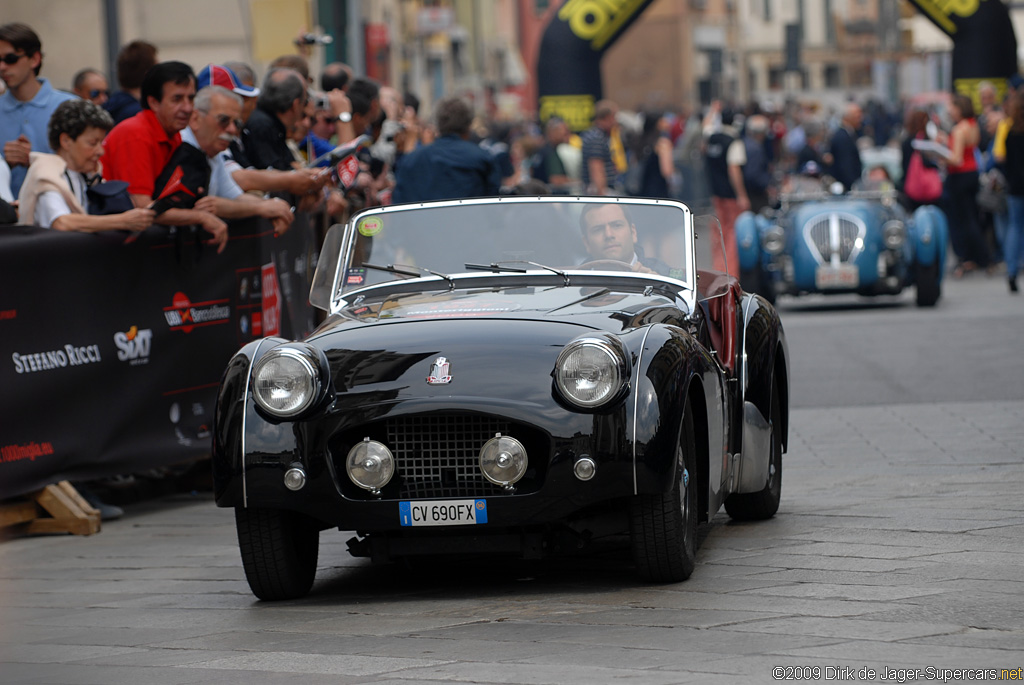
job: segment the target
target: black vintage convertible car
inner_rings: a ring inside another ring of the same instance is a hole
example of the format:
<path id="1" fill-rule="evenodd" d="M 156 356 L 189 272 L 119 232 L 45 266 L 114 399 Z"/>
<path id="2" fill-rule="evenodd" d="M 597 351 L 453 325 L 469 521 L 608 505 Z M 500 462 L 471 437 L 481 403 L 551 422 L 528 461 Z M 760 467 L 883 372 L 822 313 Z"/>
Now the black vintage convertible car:
<path id="1" fill-rule="evenodd" d="M 723 273 L 698 269 L 693 216 L 685 205 L 663 201 L 507 197 L 367 209 L 327 233 L 309 299 L 329 316 L 305 341 L 265 338 L 246 345 L 228 364 L 216 403 L 213 454 L 216 504 L 234 508 L 243 566 L 253 594 L 265 600 L 301 597 L 311 589 L 317 567 L 319 534 L 330 527 L 352 532 L 349 551 L 379 561 L 426 554 L 508 553 L 534 558 L 577 549 L 603 537 L 628 535 L 639 576 L 653 582 L 682 582 L 694 571 L 697 527 L 724 506 L 735 519 L 765 519 L 777 512 L 788 423 L 789 359 L 783 328 L 773 307 Z"/>

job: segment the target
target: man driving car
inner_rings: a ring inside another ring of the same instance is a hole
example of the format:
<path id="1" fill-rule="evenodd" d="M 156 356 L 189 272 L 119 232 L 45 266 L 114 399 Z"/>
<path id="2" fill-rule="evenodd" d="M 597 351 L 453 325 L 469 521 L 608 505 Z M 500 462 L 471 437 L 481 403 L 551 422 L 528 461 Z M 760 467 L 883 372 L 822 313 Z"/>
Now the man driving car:
<path id="1" fill-rule="evenodd" d="M 591 205 L 585 207 L 580 217 L 580 227 L 585 249 L 593 260 L 613 260 L 627 264 L 636 272 L 667 275 L 669 271 L 668 266 L 653 258 L 643 258 L 641 249 L 637 242 L 636 228 L 625 206 L 617 203 Z"/>

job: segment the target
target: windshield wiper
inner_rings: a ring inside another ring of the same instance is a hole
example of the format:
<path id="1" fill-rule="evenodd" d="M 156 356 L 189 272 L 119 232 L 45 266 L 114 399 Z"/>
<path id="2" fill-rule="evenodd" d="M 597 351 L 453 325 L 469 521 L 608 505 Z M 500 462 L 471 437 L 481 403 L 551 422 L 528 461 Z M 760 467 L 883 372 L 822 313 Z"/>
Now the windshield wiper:
<path id="1" fill-rule="evenodd" d="M 570 285 L 568 276 L 564 271 L 545 265 L 531 261 L 519 260 L 505 260 L 497 262 L 493 262 L 488 265 L 469 263 L 464 264 L 465 268 L 473 270 L 484 270 L 494 272 L 526 273 L 527 270 L 505 265 L 514 264 L 524 264 L 546 270 L 556 274 L 562 277 L 566 286 Z"/>
<path id="2" fill-rule="evenodd" d="M 447 281 L 451 290 L 454 290 L 455 284 L 452 278 L 446 274 L 421 267 L 411 265 L 399 264 L 377 265 L 364 262 L 363 267 L 395 274 L 416 277 L 421 277 L 425 274 L 431 274 Z"/>

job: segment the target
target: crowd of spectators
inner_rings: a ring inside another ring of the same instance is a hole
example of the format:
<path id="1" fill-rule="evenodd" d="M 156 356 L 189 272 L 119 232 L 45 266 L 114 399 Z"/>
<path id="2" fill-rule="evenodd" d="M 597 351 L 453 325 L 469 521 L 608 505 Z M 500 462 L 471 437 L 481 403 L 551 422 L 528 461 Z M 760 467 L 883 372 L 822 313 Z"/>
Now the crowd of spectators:
<path id="1" fill-rule="evenodd" d="M 956 277 L 974 270 L 996 271 L 1004 260 L 1011 289 L 1015 291 L 1019 257 L 1024 218 L 1017 172 L 1006 167 L 1018 157 L 1017 131 L 1008 115 L 1020 77 L 1011 81 L 1004 106 L 991 83 L 980 85 L 981 112 L 965 97 L 895 109 L 875 100 L 828 107 L 809 100 L 739 106 L 716 102 L 703 109 L 623 111 L 613 99 L 596 101 L 590 127 L 575 133 L 556 115 L 542 122 L 483 117 L 461 98 L 448 96 L 432 104 L 432 120 L 421 119 L 419 98 L 358 74 L 341 62 L 326 65 L 316 80 L 302 54 L 284 55 L 273 61 L 261 81 L 249 65 L 239 62 L 203 65 L 198 74 L 183 62 L 159 61 L 156 46 L 138 39 L 124 46 L 117 57 L 117 91 L 111 93 L 106 76 L 92 67 L 80 70 L 66 93 L 41 76 L 42 48 L 36 32 L 21 23 L 0 26 L 0 72 L 7 90 L 0 98 L 0 198 L 10 203 L 20 198 L 20 221 L 66 230 L 140 229 L 149 223 L 200 226 L 221 250 L 227 242 L 230 219 L 264 216 L 279 234 L 287 230 L 296 211 L 319 211 L 339 221 L 365 206 L 508 193 L 608 194 L 679 199 L 699 209 L 712 206 L 724 229 L 727 263 L 736 264 L 732 225 L 740 212 L 774 206 L 789 174 L 830 176 L 848 190 L 866 176 L 886 178 L 902 191 L 914 139 L 928 138 L 949 148 L 949 156 L 925 162 L 941 169 L 946 189 L 934 200 L 950 218 Z M 156 204 L 161 176 L 184 141 L 209 165 L 209 195 L 187 206 Z M 100 178 L 125 181 L 135 211 L 89 219 L 85 191 Z M 339 184 L 334 150 L 364 135 L 353 180 Z M 983 200 L 989 187 L 997 188 L 993 207 Z M 901 199 L 911 211 L 921 203 L 904 194 Z M 62 102 L 75 103 L 54 117 Z"/>
<path id="2" fill-rule="evenodd" d="M 419 120 L 419 99 L 356 74 L 344 63 L 327 64 L 317 85 L 302 54 L 284 55 L 272 62 L 259 85 L 253 69 L 244 63 L 208 64 L 199 69 L 179 61 L 159 61 L 155 45 L 136 40 L 122 47 L 117 59 L 118 91 L 111 94 L 106 76 L 92 67 L 76 73 L 69 93 L 58 89 L 41 75 L 43 51 L 38 34 L 26 24 L 0 25 L 0 76 L 6 86 L 0 98 L 0 198 L 14 221 L 59 230 L 143 230 L 152 224 L 199 227 L 220 252 L 227 244 L 230 220 L 252 216 L 266 217 L 279 235 L 289 228 L 297 211 L 318 211 L 340 220 L 361 207 L 392 202 L 392 195 L 411 201 L 498 193 L 502 183 L 497 156 L 470 139 L 475 115 L 464 100 L 450 97 L 435 104 L 438 128 Z M 167 200 L 169 170 L 183 167 L 200 173 L 192 201 Z M 98 215 L 91 213 L 89 193 L 122 181 L 126 206 Z M 343 144 L 360 138 L 357 172 L 343 183 L 334 167 L 340 160 L 332 154 Z"/>

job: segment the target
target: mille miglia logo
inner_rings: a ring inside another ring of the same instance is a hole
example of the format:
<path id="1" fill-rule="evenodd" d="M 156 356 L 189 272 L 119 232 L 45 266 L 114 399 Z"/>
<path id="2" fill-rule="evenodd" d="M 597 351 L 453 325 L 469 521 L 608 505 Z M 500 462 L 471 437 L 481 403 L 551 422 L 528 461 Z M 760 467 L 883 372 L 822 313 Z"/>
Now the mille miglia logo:
<path id="1" fill-rule="evenodd" d="M 189 334 L 196 327 L 227 323 L 231 316 L 231 310 L 227 299 L 192 303 L 184 293 L 179 292 L 174 295 L 171 306 L 164 308 L 165 318 L 171 330 L 179 330 Z"/>

